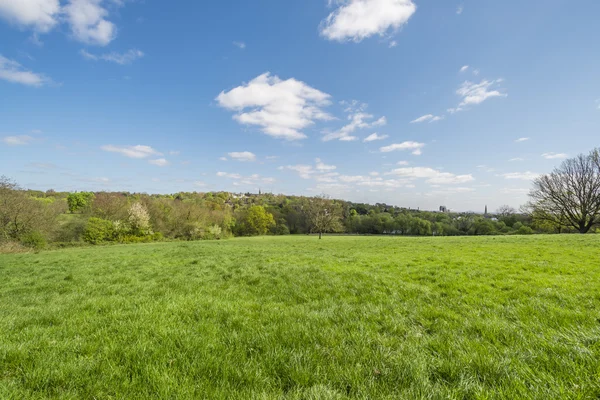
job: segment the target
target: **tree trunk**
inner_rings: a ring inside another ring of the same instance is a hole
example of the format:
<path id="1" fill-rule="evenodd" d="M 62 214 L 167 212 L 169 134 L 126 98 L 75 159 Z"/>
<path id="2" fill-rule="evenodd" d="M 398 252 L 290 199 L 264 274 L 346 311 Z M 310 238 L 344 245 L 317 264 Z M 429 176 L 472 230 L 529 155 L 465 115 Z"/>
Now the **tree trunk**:
<path id="1" fill-rule="evenodd" d="M 322 232 L 319 232 L 319 239 L 322 239 Z"/>

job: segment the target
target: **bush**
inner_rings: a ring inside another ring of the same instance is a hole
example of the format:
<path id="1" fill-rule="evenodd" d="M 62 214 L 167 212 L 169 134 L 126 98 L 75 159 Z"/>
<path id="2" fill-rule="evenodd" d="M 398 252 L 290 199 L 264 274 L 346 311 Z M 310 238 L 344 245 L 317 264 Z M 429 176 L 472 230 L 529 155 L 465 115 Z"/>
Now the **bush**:
<path id="1" fill-rule="evenodd" d="M 5 254 L 24 253 L 30 251 L 30 249 L 22 245 L 21 243 L 13 241 L 8 241 L 4 242 L 0 242 L 0 254 Z"/>
<path id="2" fill-rule="evenodd" d="M 202 238 L 204 240 L 218 240 L 222 238 L 222 229 L 221 227 L 217 225 L 212 225 L 214 226 L 211 226 L 203 233 Z"/>
<path id="3" fill-rule="evenodd" d="M 33 232 L 28 233 L 21 237 L 20 243 L 24 246 L 30 248 L 37 250 L 41 250 L 46 247 L 47 243 L 45 238 L 40 232 L 36 231 L 31 231 Z"/>
<path id="4" fill-rule="evenodd" d="M 521 235 L 529 235 L 534 234 L 534 232 L 532 228 L 528 226 L 521 226 L 516 232 L 516 234 Z"/>
<path id="5" fill-rule="evenodd" d="M 105 220 L 98 218 L 90 218 L 87 223 L 83 236 L 83 240 L 91 244 L 98 244 L 106 242 L 114 241 L 115 237 L 115 232 L 113 222 Z"/>
<path id="6" fill-rule="evenodd" d="M 286 224 L 279 224 L 275 227 L 274 232 L 274 234 L 277 235 L 289 235 L 290 233 L 290 231 Z"/>

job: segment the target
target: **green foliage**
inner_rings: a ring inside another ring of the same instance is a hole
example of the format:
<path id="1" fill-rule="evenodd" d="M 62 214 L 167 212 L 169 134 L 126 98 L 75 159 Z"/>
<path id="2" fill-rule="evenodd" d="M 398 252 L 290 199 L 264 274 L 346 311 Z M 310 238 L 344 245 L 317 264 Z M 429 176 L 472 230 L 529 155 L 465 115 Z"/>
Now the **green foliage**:
<path id="1" fill-rule="evenodd" d="M 527 226 L 521 226 L 516 232 L 517 234 L 522 235 L 530 235 L 534 233 L 533 229 L 531 227 Z"/>
<path id="2" fill-rule="evenodd" d="M 81 210 L 85 209 L 90 206 L 94 198 L 94 194 L 90 192 L 75 192 L 69 194 L 67 198 L 68 208 L 71 213 L 74 213 Z"/>
<path id="3" fill-rule="evenodd" d="M 41 233 L 37 231 L 32 231 L 23 235 L 20 239 L 20 243 L 24 246 L 33 249 L 38 250 L 42 250 L 47 246 L 47 242 L 45 237 Z"/>
<path id="4" fill-rule="evenodd" d="M 158 243 L 59 250 L 50 252 L 0 255 L 0 399 L 10 399 L 362 399 L 599 399 L 600 360 L 598 313 L 600 309 L 600 248 L 592 235 L 472 237 L 330 237 L 318 243 L 313 237 L 300 236 L 244 238 L 223 241 Z"/>
<path id="5" fill-rule="evenodd" d="M 238 235 L 243 236 L 265 235 L 273 225 L 275 227 L 275 222 L 272 214 L 266 211 L 263 206 L 254 205 L 250 207 L 241 215 L 235 228 Z"/>
<path id="6" fill-rule="evenodd" d="M 112 221 L 104 220 L 99 218 L 91 217 L 87 222 L 83 236 L 84 241 L 91 244 L 99 244 L 107 242 L 115 241 L 115 228 Z"/>

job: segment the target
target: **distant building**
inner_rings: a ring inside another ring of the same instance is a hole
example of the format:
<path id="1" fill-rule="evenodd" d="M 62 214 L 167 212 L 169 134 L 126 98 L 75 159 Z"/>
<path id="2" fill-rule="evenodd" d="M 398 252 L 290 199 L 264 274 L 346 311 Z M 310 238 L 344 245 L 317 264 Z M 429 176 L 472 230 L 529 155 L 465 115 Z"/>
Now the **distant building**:
<path id="1" fill-rule="evenodd" d="M 488 214 L 488 208 L 486 204 L 485 209 L 484 216 L 487 216 Z"/>
<path id="2" fill-rule="evenodd" d="M 441 213 L 445 213 L 448 212 L 447 207 L 445 206 L 441 206 L 440 205 L 439 210 Z"/>

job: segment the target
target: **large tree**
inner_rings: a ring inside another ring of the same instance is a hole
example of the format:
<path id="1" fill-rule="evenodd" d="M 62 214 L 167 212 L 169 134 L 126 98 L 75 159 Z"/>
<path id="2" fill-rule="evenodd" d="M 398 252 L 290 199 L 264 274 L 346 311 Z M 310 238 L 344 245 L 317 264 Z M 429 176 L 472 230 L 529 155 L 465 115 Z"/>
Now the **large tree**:
<path id="1" fill-rule="evenodd" d="M 304 207 L 305 214 L 310 227 L 311 232 L 315 233 L 319 233 L 319 239 L 321 239 L 323 233 L 339 231 L 341 228 L 341 223 L 342 209 L 340 204 L 335 201 L 331 200 L 325 196 L 317 196 L 309 199 Z"/>
<path id="2" fill-rule="evenodd" d="M 586 233 L 596 224 L 600 224 L 600 151 L 596 149 L 587 155 L 582 154 L 574 158 L 565 161 L 551 173 L 541 176 L 534 181 L 534 187 L 530 193 L 531 201 L 528 206 L 534 219 L 542 221 L 547 221 L 557 225 L 572 226 L 581 233 Z"/>

